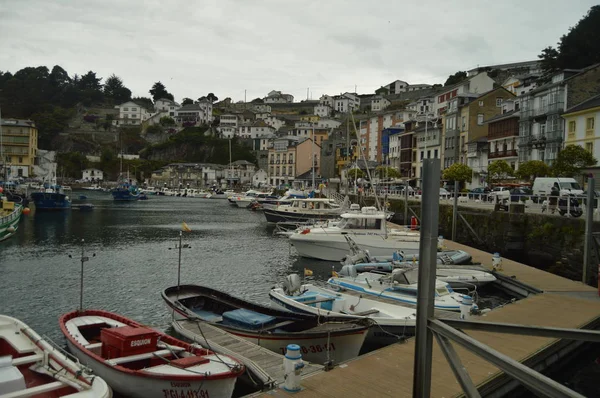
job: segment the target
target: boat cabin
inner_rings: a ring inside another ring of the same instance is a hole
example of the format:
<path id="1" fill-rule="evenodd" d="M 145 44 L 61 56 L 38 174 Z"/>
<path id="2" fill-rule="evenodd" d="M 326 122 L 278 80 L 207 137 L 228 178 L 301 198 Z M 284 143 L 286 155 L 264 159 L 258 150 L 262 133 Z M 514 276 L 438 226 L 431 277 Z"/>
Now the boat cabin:
<path id="1" fill-rule="evenodd" d="M 349 211 L 351 212 L 341 214 L 342 220 L 338 223 L 337 227 L 344 231 L 361 233 L 370 232 L 383 235 L 387 234 L 386 215 L 384 212 L 379 211 L 374 207 L 364 207 L 359 211 Z"/>
<path id="2" fill-rule="evenodd" d="M 291 200 L 291 204 L 282 206 L 287 208 L 287 211 L 302 213 L 313 210 L 320 211 L 330 211 L 334 210 L 339 209 L 339 205 L 336 204 L 333 200 L 325 198 L 295 198 Z"/>

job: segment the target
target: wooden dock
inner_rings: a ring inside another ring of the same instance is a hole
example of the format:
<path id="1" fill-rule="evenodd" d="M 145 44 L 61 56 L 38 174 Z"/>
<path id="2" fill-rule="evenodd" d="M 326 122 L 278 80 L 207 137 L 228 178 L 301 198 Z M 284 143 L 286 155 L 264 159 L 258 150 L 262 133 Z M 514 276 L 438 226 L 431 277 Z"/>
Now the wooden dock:
<path id="1" fill-rule="evenodd" d="M 600 328 L 600 299 L 595 288 L 503 258 L 502 266 L 504 274 L 518 281 L 534 287 L 542 292 L 493 310 L 480 316 L 473 316 L 472 320 L 554 327 L 577 328 Z M 263 397 L 403 397 L 412 395 L 413 365 L 415 350 L 414 338 L 401 343 L 395 344 L 367 354 L 339 366 L 328 372 L 320 372 L 302 381 L 302 391 L 290 395 L 281 389 L 263 393 Z M 468 331 L 470 336 L 498 351 L 529 366 L 534 366 L 559 349 L 561 341 L 557 339 L 476 331 Z M 488 362 L 456 344 L 453 345 L 475 385 L 483 391 L 496 391 L 496 386 L 506 381 L 504 373 Z M 463 395 L 461 388 L 434 338 L 431 397 L 455 397 Z M 491 270 L 491 254 L 446 240 L 446 248 L 465 250 L 472 254 L 474 261 Z"/>
<path id="2" fill-rule="evenodd" d="M 256 377 L 260 380 L 261 388 L 266 389 L 274 388 L 284 382 L 283 355 L 278 354 L 202 321 L 190 320 L 175 321 L 171 324 L 177 332 L 200 345 L 217 353 L 232 356 L 244 363 L 250 373 L 252 378 Z M 303 377 L 321 370 L 322 366 L 308 364 L 303 371 Z"/>

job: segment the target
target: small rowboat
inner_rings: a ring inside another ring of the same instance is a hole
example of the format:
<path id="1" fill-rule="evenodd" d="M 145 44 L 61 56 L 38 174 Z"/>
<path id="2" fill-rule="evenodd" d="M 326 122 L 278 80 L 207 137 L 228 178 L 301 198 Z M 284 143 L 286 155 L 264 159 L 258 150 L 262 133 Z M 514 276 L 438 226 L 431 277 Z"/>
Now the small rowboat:
<path id="1" fill-rule="evenodd" d="M 0 397 L 61 397 L 66 396 L 74 398 L 109 398 L 113 395 L 111 389 L 103 379 L 95 376 L 82 366 L 71 359 L 62 351 L 48 340 L 43 338 L 21 321 L 8 316 L 0 315 Z"/>
<path id="2" fill-rule="evenodd" d="M 326 317 L 309 314 L 294 313 L 256 304 L 208 287 L 195 285 L 182 285 L 168 288 L 162 292 L 163 299 L 169 307 L 181 319 L 199 319 L 232 334 L 236 335 L 279 354 L 285 354 L 286 345 L 295 344 L 300 345 L 303 359 L 316 364 L 337 363 L 356 357 L 359 353 L 372 323 L 367 319 L 343 319 L 339 317 Z"/>
<path id="3" fill-rule="evenodd" d="M 76 357 L 109 383 L 114 390 L 124 395 L 141 398 L 186 397 L 202 398 L 215 397 L 230 397 L 233 392 L 236 380 L 244 371 L 244 366 L 234 358 L 224 355 L 218 355 L 211 351 L 184 342 L 116 314 L 100 310 L 72 311 L 61 316 L 59 321 L 62 332 L 66 338 L 68 347 Z"/>

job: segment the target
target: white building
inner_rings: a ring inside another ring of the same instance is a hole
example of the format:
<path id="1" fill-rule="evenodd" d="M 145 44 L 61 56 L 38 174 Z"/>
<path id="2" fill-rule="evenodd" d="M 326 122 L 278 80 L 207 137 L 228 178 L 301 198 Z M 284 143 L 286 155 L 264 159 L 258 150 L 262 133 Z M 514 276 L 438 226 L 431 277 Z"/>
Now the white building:
<path id="1" fill-rule="evenodd" d="M 266 124 L 272 127 L 277 131 L 286 124 L 285 120 L 278 118 L 274 116 L 270 116 L 262 120 L 266 123 Z"/>
<path id="2" fill-rule="evenodd" d="M 261 169 L 257 170 L 252 177 L 252 187 L 259 188 L 264 186 L 268 184 L 268 176 L 267 172 Z"/>
<path id="3" fill-rule="evenodd" d="M 422 175 L 422 167 L 423 165 L 422 160 L 433 158 L 441 159 L 441 142 L 442 130 L 440 125 L 430 122 L 427 127 L 427 133 L 425 133 L 425 123 L 423 121 L 415 131 L 414 136 L 417 143 L 416 160 L 415 158 L 416 168 L 416 178 L 420 180 Z M 418 186 L 422 186 L 421 182 Z"/>
<path id="4" fill-rule="evenodd" d="M 319 100 L 319 103 L 323 105 L 327 105 L 331 108 L 334 108 L 334 102 L 335 98 L 332 96 L 330 96 L 325 94 L 321 96 Z"/>
<path id="5" fill-rule="evenodd" d="M 102 181 L 103 179 L 103 171 L 95 168 L 90 168 L 82 170 L 82 180 L 91 182 L 92 181 Z"/>
<path id="6" fill-rule="evenodd" d="M 445 88 L 441 93 L 437 94 L 436 100 L 434 106 L 434 110 L 438 115 L 443 113 L 446 109 L 450 100 L 460 95 L 473 95 L 486 93 L 494 88 L 494 80 L 489 77 L 486 72 L 482 72 L 454 85 Z"/>
<path id="7" fill-rule="evenodd" d="M 375 112 L 382 111 L 390 105 L 391 103 L 390 101 L 382 96 L 378 95 L 375 96 L 371 98 L 371 111 Z"/>
<path id="8" fill-rule="evenodd" d="M 470 189 L 482 186 L 485 186 L 485 178 L 482 177 L 487 175 L 488 159 L 488 146 L 487 137 L 482 137 L 474 141 L 467 143 L 467 164 L 473 171 L 473 175 L 474 177 L 471 182 L 466 182 L 466 188 Z"/>
<path id="9" fill-rule="evenodd" d="M 212 104 L 209 100 L 205 100 L 198 103 L 185 105 L 175 111 L 174 120 L 175 118 L 176 122 L 181 124 L 186 123 L 203 124 L 207 124 L 211 123 L 213 119 L 212 112 Z"/>
<path id="10" fill-rule="evenodd" d="M 334 102 L 334 110 L 341 113 L 346 113 L 352 108 L 350 108 L 350 104 L 351 100 L 348 98 L 340 96 L 336 96 Z"/>
<path id="11" fill-rule="evenodd" d="M 294 95 L 282 93 L 281 91 L 272 90 L 274 91 L 269 92 L 266 97 L 263 98 L 264 103 L 268 104 L 271 103 L 292 103 L 294 98 L 293 96 Z"/>
<path id="12" fill-rule="evenodd" d="M 387 89 L 388 93 L 391 94 L 397 94 L 401 92 L 405 92 L 407 87 L 409 86 L 407 82 L 401 80 L 397 80 L 384 86 L 382 87 L 386 89 Z"/>
<path id="13" fill-rule="evenodd" d="M 314 107 L 314 114 L 320 117 L 327 117 L 331 116 L 332 112 L 332 108 L 327 104 L 319 104 Z"/>
<path id="14" fill-rule="evenodd" d="M 258 120 L 251 124 L 244 124 L 239 126 L 237 135 L 241 138 L 249 138 L 253 139 L 257 138 L 266 134 L 274 133 L 276 129 L 266 124 L 263 120 Z"/>
<path id="15" fill-rule="evenodd" d="M 405 91 L 409 92 L 432 88 L 433 86 L 429 84 L 416 84 L 412 85 L 412 84 L 408 86 Z"/>
<path id="16" fill-rule="evenodd" d="M 423 97 L 407 105 L 407 109 L 422 113 L 428 113 L 433 111 L 433 101 L 434 103 L 433 97 Z"/>
<path id="17" fill-rule="evenodd" d="M 171 117 L 175 116 L 175 111 L 181 107 L 181 105 L 176 102 L 169 99 L 163 98 L 156 100 L 154 105 L 156 113 L 157 112 L 165 112 Z"/>
<path id="18" fill-rule="evenodd" d="M 328 129 L 340 127 L 341 123 L 341 122 L 334 119 L 322 118 L 316 123 L 316 127 L 321 128 L 330 128 Z"/>
<path id="19" fill-rule="evenodd" d="M 113 120 L 113 125 L 119 126 L 124 125 L 141 125 L 143 121 L 144 121 L 150 117 L 150 113 L 143 107 L 139 105 L 132 101 L 127 102 L 114 107 L 119 110 L 119 114 L 118 119 Z"/>
<path id="20" fill-rule="evenodd" d="M 244 185 L 252 182 L 252 179 L 255 173 L 256 166 L 252 163 L 245 160 L 239 160 L 231 163 L 226 167 L 228 168 L 224 170 L 225 178 L 228 182 L 231 182 Z"/>
<path id="21" fill-rule="evenodd" d="M 270 114 L 272 109 L 270 105 L 266 104 L 253 104 L 252 106 L 252 110 L 257 113 L 268 113 Z"/>

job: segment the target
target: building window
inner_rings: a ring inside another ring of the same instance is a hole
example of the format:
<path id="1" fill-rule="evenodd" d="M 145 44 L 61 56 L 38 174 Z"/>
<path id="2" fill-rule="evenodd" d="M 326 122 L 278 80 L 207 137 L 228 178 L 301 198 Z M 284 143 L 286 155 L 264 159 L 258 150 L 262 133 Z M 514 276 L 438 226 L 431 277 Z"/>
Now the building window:
<path id="1" fill-rule="evenodd" d="M 421 151 L 420 154 L 420 160 L 423 160 L 424 158 L 424 151 Z"/>
<path id="2" fill-rule="evenodd" d="M 499 107 L 503 104 L 502 103 L 503 99 L 501 98 L 496 98 L 496 106 Z"/>
<path id="3" fill-rule="evenodd" d="M 132 106 L 131 111 L 137 111 L 137 108 L 133 107 Z"/>
<path id="4" fill-rule="evenodd" d="M 478 125 L 482 125 L 483 124 L 484 116 L 483 114 L 478 114 L 477 117 L 477 121 Z"/>
<path id="5" fill-rule="evenodd" d="M 479 103 L 478 103 L 481 108 L 484 104 L 484 102 L 483 101 L 479 101 Z"/>
<path id="6" fill-rule="evenodd" d="M 19 163 L 23 163 L 23 157 L 19 157 L 18 160 Z"/>
<path id="7" fill-rule="evenodd" d="M 593 142 L 589 142 L 585 144 L 585 147 L 586 151 L 587 151 L 593 154 Z"/>
<path id="8" fill-rule="evenodd" d="M 435 149 L 434 152 L 434 158 L 436 158 L 437 160 L 438 156 L 438 149 Z"/>
<path id="9" fill-rule="evenodd" d="M 130 108 L 126 107 L 122 110 L 127 111 L 129 111 L 129 109 Z"/>
<path id="10" fill-rule="evenodd" d="M 570 121 L 569 124 L 569 130 L 567 131 L 572 132 L 574 133 L 576 129 L 576 122 L 574 121 Z"/>
<path id="11" fill-rule="evenodd" d="M 586 130 L 593 130 L 594 128 L 595 121 L 594 117 L 591 117 L 586 119 Z"/>

